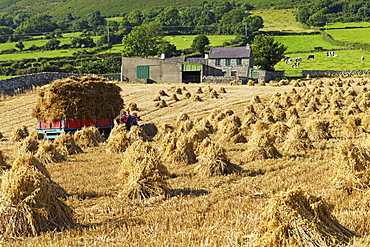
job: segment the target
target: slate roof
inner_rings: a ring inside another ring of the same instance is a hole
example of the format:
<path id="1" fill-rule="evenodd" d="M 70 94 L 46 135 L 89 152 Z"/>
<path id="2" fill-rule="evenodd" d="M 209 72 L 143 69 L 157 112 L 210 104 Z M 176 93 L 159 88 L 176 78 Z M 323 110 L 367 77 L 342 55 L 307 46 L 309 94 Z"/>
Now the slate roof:
<path id="1" fill-rule="evenodd" d="M 247 49 L 246 47 L 213 47 L 210 49 L 209 58 L 249 58 L 251 55 L 251 49 Z"/>

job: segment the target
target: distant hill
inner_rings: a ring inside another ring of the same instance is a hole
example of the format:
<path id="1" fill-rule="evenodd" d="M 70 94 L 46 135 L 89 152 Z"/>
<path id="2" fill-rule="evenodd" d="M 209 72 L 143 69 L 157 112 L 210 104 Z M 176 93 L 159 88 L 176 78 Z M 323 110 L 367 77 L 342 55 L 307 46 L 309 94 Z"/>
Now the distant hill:
<path id="1" fill-rule="evenodd" d="M 0 0 L 0 12 L 7 13 L 11 13 L 19 11 L 35 14 L 46 14 L 55 17 L 63 17 L 70 13 L 74 16 L 83 16 L 95 11 L 100 11 L 103 16 L 116 16 L 124 14 L 134 10 L 140 10 L 149 9 L 155 6 L 175 6 L 180 8 L 189 6 L 200 5 L 205 2 L 211 3 L 216 2 L 226 2 L 221 0 L 211 0 L 207 1 L 201 0 L 190 0 L 186 1 L 180 0 L 130 0 Z M 235 0 L 234 3 L 245 3 L 256 8 L 292 8 L 294 0 L 277 0 L 273 1 L 265 0 L 249 0 L 247 3 L 243 0 Z"/>

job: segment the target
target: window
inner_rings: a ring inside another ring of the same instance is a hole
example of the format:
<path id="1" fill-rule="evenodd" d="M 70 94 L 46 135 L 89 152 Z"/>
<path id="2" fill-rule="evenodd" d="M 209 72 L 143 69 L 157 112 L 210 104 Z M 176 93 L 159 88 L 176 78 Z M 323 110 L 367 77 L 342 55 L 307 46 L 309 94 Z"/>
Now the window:
<path id="1" fill-rule="evenodd" d="M 237 65 L 242 65 L 242 59 L 240 58 L 239 57 L 236 61 Z"/>
<path id="2" fill-rule="evenodd" d="M 237 71 L 231 71 L 231 76 L 237 76 Z"/>
<path id="3" fill-rule="evenodd" d="M 220 66 L 221 64 L 221 60 L 220 59 L 216 59 L 215 64 L 216 66 Z"/>
<path id="4" fill-rule="evenodd" d="M 226 59 L 226 66 L 230 66 L 231 64 L 231 59 Z"/>

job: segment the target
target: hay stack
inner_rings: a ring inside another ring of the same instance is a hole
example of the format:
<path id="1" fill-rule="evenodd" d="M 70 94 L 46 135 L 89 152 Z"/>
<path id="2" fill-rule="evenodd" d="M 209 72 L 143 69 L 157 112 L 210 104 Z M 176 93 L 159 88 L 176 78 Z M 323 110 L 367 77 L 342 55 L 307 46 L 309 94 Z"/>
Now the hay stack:
<path id="1" fill-rule="evenodd" d="M 214 90 L 213 90 L 209 92 L 208 97 L 211 98 L 219 98 L 219 94 Z"/>
<path id="2" fill-rule="evenodd" d="M 5 159 L 6 161 L 6 157 L 4 156 L 2 151 L 0 149 L 0 176 L 1 176 L 3 171 L 8 169 L 11 167 L 6 163 Z"/>
<path id="3" fill-rule="evenodd" d="M 195 93 L 198 94 L 202 94 L 203 92 L 202 88 L 200 86 Z"/>
<path id="4" fill-rule="evenodd" d="M 273 142 L 274 144 L 274 139 L 270 136 L 269 131 L 264 131 L 260 132 L 254 132 L 250 138 L 248 144 L 247 148 L 245 152 L 246 159 L 248 162 L 257 160 L 273 158 L 281 158 L 282 154 L 278 152 L 278 150 L 274 147 Z"/>
<path id="5" fill-rule="evenodd" d="M 138 107 L 136 103 L 130 102 L 132 103 L 129 103 L 127 107 L 127 111 L 131 112 L 135 111 L 139 111 Z"/>
<path id="6" fill-rule="evenodd" d="M 354 189 L 358 189 L 369 188 L 370 184 L 370 157 L 368 151 L 368 149 L 362 146 L 358 146 L 354 145 L 351 141 L 344 141 L 338 145 L 338 150 L 336 158 L 337 164 L 334 172 L 334 176 L 332 181 L 338 188 L 343 189 L 350 192 Z"/>
<path id="7" fill-rule="evenodd" d="M 221 87 L 218 91 L 218 93 L 227 93 L 225 88 L 223 87 Z"/>
<path id="8" fill-rule="evenodd" d="M 170 96 L 163 90 L 159 90 L 158 95 L 163 96 Z"/>
<path id="9" fill-rule="evenodd" d="M 329 131 L 329 122 L 321 119 L 314 119 L 310 118 L 306 123 L 306 128 L 308 135 L 308 136 L 311 140 L 315 140 L 328 139 L 332 137 Z"/>
<path id="10" fill-rule="evenodd" d="M 124 152 L 129 145 L 130 145 L 128 136 L 128 132 L 125 126 L 123 125 L 116 125 L 112 130 L 110 135 L 107 140 L 107 143 L 108 151 L 114 153 Z"/>
<path id="11" fill-rule="evenodd" d="M 148 141 L 152 139 L 148 136 L 147 135 L 144 129 L 139 126 L 132 126 L 129 132 L 128 131 L 128 136 L 130 143 L 132 143 L 139 140 L 144 141 Z"/>
<path id="12" fill-rule="evenodd" d="M 12 134 L 11 140 L 14 141 L 18 142 L 22 140 L 28 136 L 29 134 L 28 129 L 24 126 L 21 127 L 13 129 Z"/>
<path id="13" fill-rule="evenodd" d="M 290 129 L 285 140 L 282 145 L 282 150 L 287 153 L 290 154 L 295 155 L 299 155 L 306 152 L 313 147 L 311 141 L 308 137 L 308 135 L 305 129 L 300 125 L 295 125 Z"/>
<path id="14" fill-rule="evenodd" d="M 262 216 L 262 221 L 258 230 L 259 235 L 257 241 L 257 246 L 267 247 L 280 246 L 348 246 L 349 239 L 356 234 L 339 223 L 332 214 L 333 210 L 333 206 L 327 203 L 321 198 L 309 194 L 299 189 L 294 189 L 287 192 L 283 192 L 275 196 L 269 200 L 268 207 L 263 209 Z"/>
<path id="15" fill-rule="evenodd" d="M 285 141 L 286 140 L 286 136 L 289 130 L 289 127 L 285 124 L 281 122 L 276 122 L 278 123 L 273 124 L 270 131 L 270 135 L 274 138 L 276 144 L 277 143 L 281 143 Z"/>
<path id="16" fill-rule="evenodd" d="M 53 162 L 61 162 L 66 160 L 66 157 L 62 154 L 56 150 L 55 145 L 51 142 L 47 140 L 39 143 L 39 147 L 35 155 L 36 158 L 43 164 L 45 164 Z"/>
<path id="17" fill-rule="evenodd" d="M 202 100 L 199 95 L 193 95 L 191 98 L 192 101 L 198 101 L 198 102 L 202 101 Z"/>
<path id="18" fill-rule="evenodd" d="M 77 77 L 73 76 L 66 78 L 56 80 L 45 86 L 41 87 L 38 93 L 38 96 L 35 108 L 33 110 L 32 116 L 41 121 L 49 121 L 58 120 L 63 117 L 66 119 L 79 119 L 83 120 L 88 119 L 114 118 L 119 115 L 123 105 L 123 100 L 120 95 L 121 89 L 120 87 L 107 81 L 107 79 L 100 77 L 87 75 L 89 76 Z"/>
<path id="19" fill-rule="evenodd" d="M 159 155 L 149 143 L 138 141 L 128 147 L 123 156 L 122 162 L 120 167 L 119 174 L 122 179 L 122 184 L 123 188 L 121 192 L 121 196 L 126 196 L 132 199 L 141 199 L 148 198 L 152 196 L 165 195 L 168 191 L 168 185 L 164 179 L 168 174 L 166 167 L 160 162 Z"/>
<path id="20" fill-rule="evenodd" d="M 181 100 L 177 97 L 177 95 L 176 94 L 172 94 L 170 100 L 179 101 Z M 159 100 L 160 100 L 160 99 L 159 98 Z"/>
<path id="21" fill-rule="evenodd" d="M 209 177 L 229 174 L 234 173 L 240 173 L 242 169 L 238 166 L 231 163 L 228 157 L 227 157 L 225 149 L 215 142 L 206 139 L 205 143 L 208 143 L 200 146 L 202 147 L 199 150 L 199 155 L 197 158 L 199 161 L 193 171 L 198 175 L 204 177 Z"/>
<path id="22" fill-rule="evenodd" d="M 29 152 L 33 154 L 37 151 L 39 146 L 39 142 L 37 136 L 33 135 L 30 135 L 23 139 L 18 146 L 18 152 L 20 153 Z"/>
<path id="23" fill-rule="evenodd" d="M 192 95 L 191 94 L 190 92 L 186 92 L 184 95 L 185 98 L 190 99 Z"/>
<path id="24" fill-rule="evenodd" d="M 64 155 L 68 155 L 80 153 L 83 153 L 82 149 L 76 144 L 74 138 L 70 135 L 63 132 L 56 138 L 55 137 L 54 143 L 58 151 Z"/>
<path id="25" fill-rule="evenodd" d="M 155 105 L 155 107 L 160 108 L 168 107 L 167 106 L 167 104 L 165 100 L 162 100 L 158 101 Z"/>
<path id="26" fill-rule="evenodd" d="M 51 179 L 32 164 L 24 163 L 22 164 L 16 164 L 7 172 L 2 176 L 0 206 L 0 230 L 2 236 L 11 237 L 19 237 L 36 236 L 45 231 L 61 231 L 75 226 L 72 209 L 66 205 L 63 201 L 59 200 L 53 191 L 53 185 Z M 21 162 L 27 162 L 26 159 Z"/>
<path id="27" fill-rule="evenodd" d="M 194 128 L 194 124 L 192 120 L 186 120 L 182 122 L 178 125 L 177 130 L 177 132 L 180 133 L 184 134 L 188 132 L 192 129 Z"/>
<path id="28" fill-rule="evenodd" d="M 81 130 L 77 130 L 73 136 L 74 139 L 76 144 L 81 147 L 85 148 L 87 147 L 91 147 L 98 146 L 100 142 L 102 142 L 105 140 L 104 139 L 99 131 L 96 127 L 92 126 L 88 127 L 83 127 Z"/>
<path id="29" fill-rule="evenodd" d="M 182 136 L 182 137 L 178 139 L 174 138 L 175 143 L 174 142 L 166 148 L 165 154 L 163 156 L 169 161 L 174 163 L 178 162 L 188 164 L 193 164 L 197 162 L 196 157 L 194 150 L 193 140 L 192 140 L 187 136 Z M 173 146 L 174 143 L 175 145 Z"/>

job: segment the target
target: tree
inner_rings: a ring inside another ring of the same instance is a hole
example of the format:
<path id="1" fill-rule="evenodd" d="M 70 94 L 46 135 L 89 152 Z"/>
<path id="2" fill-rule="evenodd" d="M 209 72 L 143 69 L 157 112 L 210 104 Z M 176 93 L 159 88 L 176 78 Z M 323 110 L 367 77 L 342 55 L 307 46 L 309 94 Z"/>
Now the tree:
<path id="1" fill-rule="evenodd" d="M 263 21 L 262 17 L 255 15 L 250 15 L 250 16 L 243 18 L 243 23 L 247 23 L 247 29 L 248 33 L 251 33 L 252 35 L 257 32 L 262 28 L 264 27 L 263 22 Z"/>
<path id="2" fill-rule="evenodd" d="M 21 52 L 25 47 L 24 45 L 21 41 L 15 45 L 17 49 L 18 48 Z"/>
<path id="3" fill-rule="evenodd" d="M 198 52 L 203 54 L 205 51 L 205 47 L 210 44 L 208 37 L 202 34 L 199 35 L 195 37 L 191 46 L 194 50 Z"/>
<path id="4" fill-rule="evenodd" d="M 163 41 L 163 36 L 161 30 L 157 22 L 152 22 L 150 23 L 141 25 L 133 28 L 131 32 L 123 37 L 122 42 L 123 46 L 123 50 L 122 55 L 124 56 L 128 56 L 145 57 L 152 56 L 156 55 L 158 50 L 158 45 Z"/>
<path id="5" fill-rule="evenodd" d="M 288 48 L 279 42 L 275 41 L 273 37 L 265 35 L 259 35 L 261 36 L 256 36 L 253 42 L 253 49 L 254 64 L 260 68 L 264 70 L 274 70 L 274 66 L 284 57 L 284 53 Z"/>
<path id="6" fill-rule="evenodd" d="M 52 39 L 51 39 L 45 44 L 45 48 L 48 50 L 53 50 L 57 49 L 60 43 L 60 41 L 54 38 Z"/>

